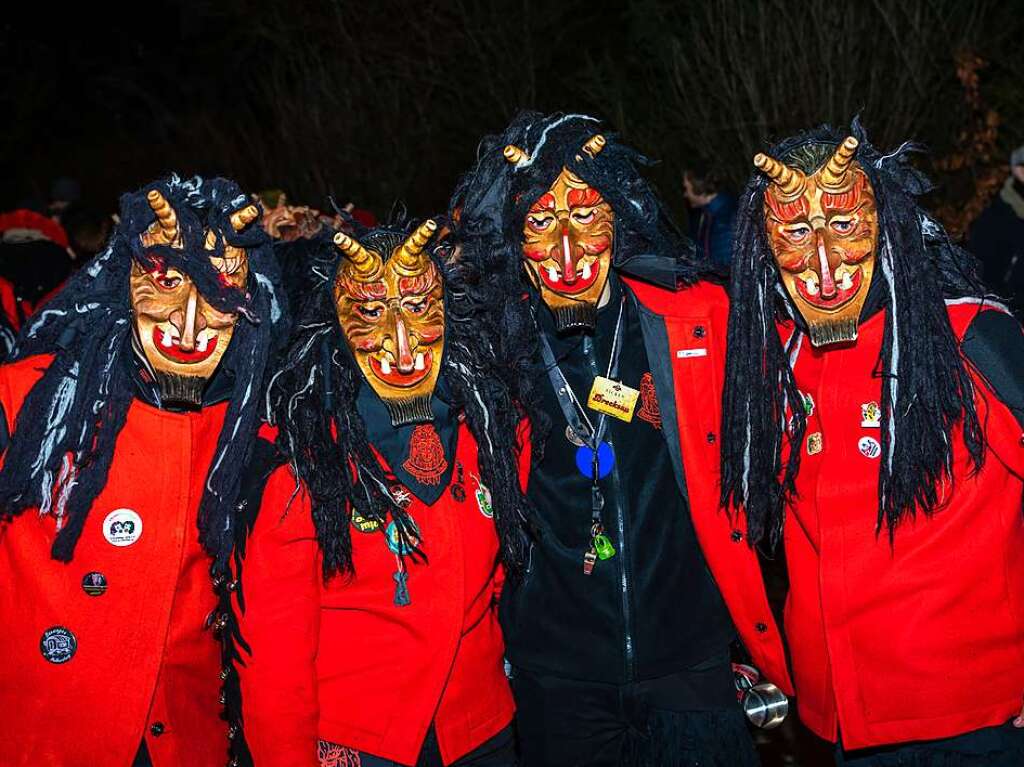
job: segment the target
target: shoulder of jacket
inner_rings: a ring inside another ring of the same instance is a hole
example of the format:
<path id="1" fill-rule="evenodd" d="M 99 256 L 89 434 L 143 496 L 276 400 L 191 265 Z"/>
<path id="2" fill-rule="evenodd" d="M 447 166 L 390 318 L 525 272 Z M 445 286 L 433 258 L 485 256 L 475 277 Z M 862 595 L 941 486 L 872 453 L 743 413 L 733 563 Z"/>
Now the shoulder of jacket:
<path id="1" fill-rule="evenodd" d="M 729 301 L 727 293 L 723 286 L 707 280 L 699 280 L 692 284 L 674 290 L 627 278 L 626 282 L 646 308 L 654 313 L 669 316 L 691 316 L 697 314 L 720 315 L 724 317 L 728 314 Z"/>

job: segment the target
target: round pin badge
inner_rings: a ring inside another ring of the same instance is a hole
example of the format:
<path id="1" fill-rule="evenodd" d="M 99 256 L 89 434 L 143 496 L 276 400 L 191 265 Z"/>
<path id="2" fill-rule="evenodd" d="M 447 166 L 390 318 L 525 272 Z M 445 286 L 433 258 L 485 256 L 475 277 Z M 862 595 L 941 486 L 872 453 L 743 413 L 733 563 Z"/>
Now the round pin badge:
<path id="1" fill-rule="evenodd" d="M 879 442 L 872 437 L 862 437 L 858 443 L 858 448 L 862 455 L 868 458 L 875 459 L 879 457 L 881 453 L 881 447 Z"/>
<path id="2" fill-rule="evenodd" d="M 419 544 L 419 533 L 418 528 L 410 516 L 409 521 L 411 525 L 409 544 L 403 545 L 400 540 L 396 523 L 393 521 L 389 523 L 385 531 L 388 546 L 392 553 L 405 556 L 411 554 L 414 547 Z"/>
<path id="3" fill-rule="evenodd" d="M 63 664 L 71 660 L 77 650 L 77 639 L 71 631 L 62 626 L 54 626 L 45 630 L 40 641 L 40 651 L 44 659 L 49 662 L 58 665 Z"/>
<path id="4" fill-rule="evenodd" d="M 93 597 L 103 595 L 106 591 L 108 586 L 105 574 L 94 571 L 86 574 L 82 580 L 82 587 L 86 594 Z"/>
<path id="5" fill-rule="evenodd" d="M 134 511 L 126 508 L 111 511 L 103 521 L 103 534 L 109 544 L 119 547 L 124 547 L 132 545 L 141 537 L 143 529 L 142 517 Z"/>
<path id="6" fill-rule="evenodd" d="M 615 458 L 612 448 L 607 442 L 601 442 L 597 450 L 598 468 L 598 478 L 602 479 L 608 475 L 614 466 Z M 576 464 L 579 471 L 589 479 L 593 479 L 593 450 L 585 445 L 578 448 L 575 455 Z"/>
<path id="7" fill-rule="evenodd" d="M 453 484 L 450 488 L 450 493 L 452 497 L 456 502 L 460 503 L 464 502 L 466 497 L 465 488 L 463 484 Z"/>

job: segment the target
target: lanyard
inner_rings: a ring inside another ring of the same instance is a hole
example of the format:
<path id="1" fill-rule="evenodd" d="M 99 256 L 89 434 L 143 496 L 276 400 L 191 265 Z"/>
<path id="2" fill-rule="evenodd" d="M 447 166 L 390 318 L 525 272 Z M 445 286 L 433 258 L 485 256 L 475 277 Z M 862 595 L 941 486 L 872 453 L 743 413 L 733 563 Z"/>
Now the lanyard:
<path id="1" fill-rule="evenodd" d="M 595 428 L 587 413 L 558 364 L 557 360 L 546 336 L 538 327 L 542 358 L 561 410 L 568 424 L 580 438 L 584 440 L 595 453 L 607 429 L 607 416 L 603 413 L 598 420 L 598 426 Z M 619 358 L 621 349 L 620 341 L 623 324 L 625 297 L 620 304 L 606 378 L 617 379 Z"/>
<path id="2" fill-rule="evenodd" d="M 556 357 L 545 335 L 538 328 L 542 356 L 552 386 L 559 404 L 568 424 L 580 438 L 584 440 L 591 451 L 591 475 L 592 517 L 595 527 L 600 524 L 604 499 L 598 483 L 599 469 L 599 450 L 607 429 L 607 414 L 601 414 L 596 429 L 558 364 Z M 613 379 L 617 378 L 625 302 L 624 296 L 620 304 L 606 378 Z"/>

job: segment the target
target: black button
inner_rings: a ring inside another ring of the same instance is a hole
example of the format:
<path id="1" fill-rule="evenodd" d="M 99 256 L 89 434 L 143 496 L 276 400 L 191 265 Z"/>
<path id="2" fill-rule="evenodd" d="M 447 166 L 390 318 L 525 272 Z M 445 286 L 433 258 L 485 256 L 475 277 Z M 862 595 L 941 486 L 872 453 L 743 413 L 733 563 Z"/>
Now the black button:
<path id="1" fill-rule="evenodd" d="M 742 541 L 743 537 L 743 533 L 739 530 L 733 530 L 730 537 L 733 542 L 738 542 Z"/>
<path id="2" fill-rule="evenodd" d="M 716 437 L 715 433 L 711 432 L 707 432 L 706 438 L 707 442 L 712 444 L 716 441 Z"/>
<path id="3" fill-rule="evenodd" d="M 1024 445 L 1024 434 L 1022 434 L 1020 438 L 1020 443 L 1023 447 Z"/>
<path id="4" fill-rule="evenodd" d="M 693 336 L 699 339 L 704 337 L 706 332 L 704 326 L 698 324 L 693 330 Z"/>
<path id="5" fill-rule="evenodd" d="M 758 633 L 767 633 L 768 627 L 764 622 L 758 622 L 755 627 Z"/>
<path id="6" fill-rule="evenodd" d="M 53 664 L 62 664 L 68 662 L 73 657 L 77 650 L 77 639 L 71 631 L 62 626 L 54 626 L 45 630 L 40 641 L 40 650 L 44 659 Z"/>
<path id="7" fill-rule="evenodd" d="M 94 571 L 86 574 L 82 580 L 82 587 L 86 594 L 93 597 L 102 595 L 106 592 L 108 584 L 106 578 L 102 573 Z"/>
<path id="8" fill-rule="evenodd" d="M 150 732 L 154 737 L 158 737 L 165 733 L 165 725 L 161 722 L 157 721 L 152 724 L 150 728 Z"/>

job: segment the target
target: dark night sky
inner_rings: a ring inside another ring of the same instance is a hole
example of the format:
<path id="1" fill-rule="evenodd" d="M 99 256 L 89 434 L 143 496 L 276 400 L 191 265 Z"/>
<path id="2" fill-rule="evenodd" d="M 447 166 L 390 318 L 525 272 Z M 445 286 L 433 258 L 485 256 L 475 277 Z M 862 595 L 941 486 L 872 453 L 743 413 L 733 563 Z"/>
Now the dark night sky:
<path id="1" fill-rule="evenodd" d="M 244 2 L 240 0 L 99 4 L 14 4 L 0 21 L 0 75 L 5 85 L 0 104 L 7 119 L 0 145 L 1 209 L 28 198 L 46 199 L 51 180 L 62 174 L 80 179 L 87 202 L 112 211 L 118 195 L 170 171 L 232 176 L 250 191 L 284 187 L 292 200 L 325 207 L 328 192 L 385 214 L 396 199 L 404 200 L 416 215 L 441 209 L 457 179 L 472 163 L 480 136 L 499 130 L 519 108 L 584 111 L 606 118 L 638 147 L 665 162 L 652 175 L 676 207 L 680 166 L 693 160 L 720 164 L 735 182 L 749 174 L 749 156 L 766 141 L 825 120 L 845 122 L 857 111 L 883 146 L 911 137 L 924 140 L 941 156 L 962 150 L 958 142 L 981 112 L 969 105 L 957 75 L 956 52 L 966 48 L 981 55 L 981 108 L 999 112 L 1000 131 L 990 156 L 967 159 L 972 175 L 976 164 L 1002 162 L 1006 149 L 1024 139 L 1024 68 L 1021 2 L 942 0 L 886 0 L 839 5 L 829 0 L 782 4 L 754 0 L 594 2 L 514 0 Z"/>

